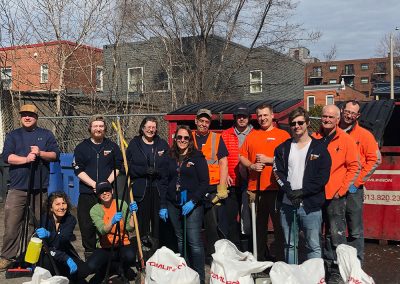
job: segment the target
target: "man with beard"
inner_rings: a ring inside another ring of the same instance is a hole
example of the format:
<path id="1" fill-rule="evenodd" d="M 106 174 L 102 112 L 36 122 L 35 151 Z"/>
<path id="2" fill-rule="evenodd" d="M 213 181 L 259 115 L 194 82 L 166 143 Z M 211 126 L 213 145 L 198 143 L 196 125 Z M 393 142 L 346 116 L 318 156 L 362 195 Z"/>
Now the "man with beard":
<path id="1" fill-rule="evenodd" d="M 96 248 L 96 228 L 92 222 L 90 215 L 90 209 L 97 203 L 96 186 L 98 183 L 106 181 L 113 184 L 115 176 L 119 174 L 119 170 L 122 164 L 122 154 L 117 144 L 105 137 L 107 129 L 105 118 L 100 114 L 95 114 L 90 118 L 88 130 L 90 134 L 90 138 L 86 139 L 75 147 L 74 156 L 74 171 L 80 180 L 79 189 L 80 193 L 78 203 L 77 214 L 79 226 L 81 233 L 85 256 L 86 260 Z"/>
<path id="2" fill-rule="evenodd" d="M 363 218 L 363 208 L 364 186 L 365 183 L 379 165 L 381 161 L 381 157 L 377 142 L 372 134 L 366 129 L 360 126 L 357 120 L 360 116 L 360 104 L 356 101 L 352 100 L 345 103 L 342 109 L 339 127 L 349 134 L 354 139 L 356 143 L 359 155 L 361 166 L 360 174 L 355 182 L 350 187 L 347 195 L 346 210 L 346 217 L 348 232 L 348 244 L 356 248 L 358 258 L 363 262 L 364 256 L 364 241 Z"/>

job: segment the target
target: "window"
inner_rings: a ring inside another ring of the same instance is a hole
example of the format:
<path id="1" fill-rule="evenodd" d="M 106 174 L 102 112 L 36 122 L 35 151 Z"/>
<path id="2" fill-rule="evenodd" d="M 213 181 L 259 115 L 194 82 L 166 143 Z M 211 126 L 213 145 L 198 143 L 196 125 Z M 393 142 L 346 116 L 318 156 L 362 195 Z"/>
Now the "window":
<path id="1" fill-rule="evenodd" d="M 352 64 L 347 64 L 349 65 L 345 65 L 344 71 L 344 75 L 354 75 L 354 65 Z"/>
<path id="2" fill-rule="evenodd" d="M 361 83 L 364 84 L 368 84 L 369 82 L 369 78 L 367 77 L 361 77 Z"/>
<path id="3" fill-rule="evenodd" d="M 329 84 L 337 84 L 337 80 L 335 79 L 330 79 L 329 82 Z"/>
<path id="4" fill-rule="evenodd" d="M 12 71 L 11 67 L 0 68 L 1 74 L 1 82 L 2 88 L 6 90 L 10 90 L 12 85 Z"/>
<path id="5" fill-rule="evenodd" d="M 128 68 L 128 92 L 143 92 L 143 67 L 136 67 L 134 68 Z"/>
<path id="6" fill-rule="evenodd" d="M 308 96 L 307 99 L 307 109 L 308 111 L 315 106 L 315 97 L 313 96 Z"/>
<path id="7" fill-rule="evenodd" d="M 320 66 L 316 66 L 318 67 L 313 67 L 313 69 L 311 75 L 313 77 L 322 77 L 322 67 Z"/>
<path id="8" fill-rule="evenodd" d="M 377 63 L 376 64 L 376 68 L 374 73 L 386 73 L 386 63 L 384 62 L 379 62 Z"/>
<path id="9" fill-rule="evenodd" d="M 250 93 L 258 93 L 262 92 L 262 71 L 260 70 L 252 70 L 254 71 L 250 71 Z"/>
<path id="10" fill-rule="evenodd" d="M 97 68 L 96 66 L 96 90 L 99 91 L 103 91 L 103 68 L 102 66 L 98 66 Z"/>
<path id="11" fill-rule="evenodd" d="M 369 64 L 367 63 L 362 63 L 361 66 L 361 70 L 368 70 L 369 68 Z"/>
<path id="12" fill-rule="evenodd" d="M 48 82 L 48 78 L 49 72 L 48 64 L 42 64 L 40 68 L 40 83 L 46 83 Z"/>
<path id="13" fill-rule="evenodd" d="M 326 98 L 326 105 L 330 105 L 334 104 L 334 96 L 332 95 L 327 95 Z"/>
<path id="14" fill-rule="evenodd" d="M 329 66 L 330 73 L 331 72 L 336 72 L 337 70 L 337 66 L 336 65 L 333 65 Z"/>

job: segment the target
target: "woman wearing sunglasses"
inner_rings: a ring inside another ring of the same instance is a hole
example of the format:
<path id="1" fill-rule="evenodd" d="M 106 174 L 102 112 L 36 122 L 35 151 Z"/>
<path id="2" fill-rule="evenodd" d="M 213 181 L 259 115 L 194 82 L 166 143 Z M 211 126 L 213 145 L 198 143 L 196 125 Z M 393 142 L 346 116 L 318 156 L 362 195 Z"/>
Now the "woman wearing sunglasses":
<path id="1" fill-rule="evenodd" d="M 204 247 L 202 242 L 201 233 L 203 218 L 203 207 L 200 202 L 207 190 L 209 180 L 207 163 L 203 154 L 194 147 L 193 137 L 188 126 L 178 126 L 174 136 L 174 141 L 169 153 L 168 170 L 168 187 L 166 191 L 161 192 L 161 201 L 160 218 L 165 221 L 170 218 L 172 224 L 178 241 L 178 247 L 181 255 L 186 256 L 186 250 L 184 240 L 186 234 L 188 249 L 188 253 L 190 261 L 189 265 L 199 274 L 201 283 L 204 283 L 205 277 L 204 267 L 205 263 Z"/>

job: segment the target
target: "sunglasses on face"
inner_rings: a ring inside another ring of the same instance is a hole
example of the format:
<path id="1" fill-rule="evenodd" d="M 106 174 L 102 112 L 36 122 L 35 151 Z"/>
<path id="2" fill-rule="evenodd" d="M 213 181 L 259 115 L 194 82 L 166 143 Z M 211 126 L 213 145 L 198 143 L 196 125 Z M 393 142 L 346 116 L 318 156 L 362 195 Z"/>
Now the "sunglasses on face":
<path id="1" fill-rule="evenodd" d="M 296 124 L 300 126 L 301 126 L 306 122 L 304 121 L 292 121 L 294 122 L 290 122 L 289 125 L 292 127 L 296 126 Z"/>
<path id="2" fill-rule="evenodd" d="M 189 141 L 190 137 L 188 136 L 177 135 L 176 138 L 176 140 L 180 140 Z"/>

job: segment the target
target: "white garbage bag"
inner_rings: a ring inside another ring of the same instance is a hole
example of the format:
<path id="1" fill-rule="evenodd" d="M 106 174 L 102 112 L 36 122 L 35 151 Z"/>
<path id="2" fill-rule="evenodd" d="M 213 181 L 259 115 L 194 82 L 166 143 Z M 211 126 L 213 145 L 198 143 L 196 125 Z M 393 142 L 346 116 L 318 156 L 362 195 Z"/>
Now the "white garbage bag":
<path id="1" fill-rule="evenodd" d="M 186 262 L 184 258 L 180 257 L 180 254 L 176 254 L 171 250 L 164 246 L 157 250 L 149 259 L 146 263 L 146 271 L 145 284 L 168 284 L 172 283 L 187 284 L 196 284 L 200 283 L 200 281 L 198 273 L 189 267 Z"/>
<path id="2" fill-rule="evenodd" d="M 338 264 L 340 273 L 346 284 L 373 284 L 375 283 L 372 277 L 368 275 L 362 270 L 360 261 L 357 257 L 357 249 L 348 245 L 342 244 L 336 248 L 337 260 Z"/>
<path id="3" fill-rule="evenodd" d="M 251 276 L 252 273 L 259 273 L 272 266 L 274 262 L 258 262 L 250 252 L 240 252 L 233 243 L 225 239 L 217 241 L 214 246 L 216 252 L 212 255 L 213 259 L 210 271 L 210 283 L 215 284 L 227 283 L 234 284 L 253 284 L 254 280 Z"/>
<path id="4" fill-rule="evenodd" d="M 25 282 L 22 283 L 25 284 L 68 284 L 69 282 L 68 278 L 63 276 L 52 276 L 50 272 L 47 270 L 41 267 L 37 266 L 34 271 L 31 281 Z"/>
<path id="5" fill-rule="evenodd" d="M 313 258 L 315 259 L 310 259 L 304 262 L 300 265 L 292 264 L 288 264 L 284 262 L 275 262 L 271 270 L 270 273 L 272 284 L 314 284 L 325 283 L 325 276 L 324 263 L 322 258 Z"/>

